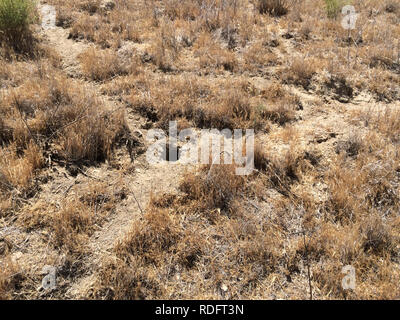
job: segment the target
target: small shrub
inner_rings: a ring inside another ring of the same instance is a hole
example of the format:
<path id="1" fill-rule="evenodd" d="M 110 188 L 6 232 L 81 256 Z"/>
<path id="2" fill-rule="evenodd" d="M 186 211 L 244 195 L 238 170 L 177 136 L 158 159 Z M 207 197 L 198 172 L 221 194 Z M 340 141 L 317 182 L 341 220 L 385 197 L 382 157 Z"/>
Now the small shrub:
<path id="1" fill-rule="evenodd" d="M 370 252 L 374 254 L 379 256 L 383 256 L 387 253 L 391 254 L 395 252 L 396 242 L 387 225 L 383 222 L 381 217 L 369 217 L 360 227 L 360 234 L 363 240 L 362 244 L 364 251 Z"/>
<path id="2" fill-rule="evenodd" d="M 87 12 L 92 15 L 93 14 L 94 14 L 100 9 L 101 1 L 97 0 L 95 1 L 85 1 L 80 5 L 81 9 Z"/>
<path id="3" fill-rule="evenodd" d="M 109 261 L 101 268 L 94 291 L 94 296 L 98 299 L 132 300 L 137 299 L 158 299 L 163 296 L 163 292 L 162 287 L 159 282 L 161 281 L 152 273 L 150 268 L 145 265 L 142 258 L 135 256 L 126 261 L 120 259 Z"/>
<path id="4" fill-rule="evenodd" d="M 202 168 L 199 174 L 187 173 L 184 177 L 180 185 L 180 190 L 184 192 L 189 200 L 193 200 L 193 208 L 208 213 L 212 212 L 217 208 L 231 214 L 235 212 L 234 199 L 246 189 L 244 178 L 235 174 L 235 169 L 234 165 L 207 165 Z"/>
<path id="5" fill-rule="evenodd" d="M 166 252 L 178 242 L 181 236 L 181 230 L 176 217 L 169 214 L 168 210 L 148 207 L 148 211 L 145 215 L 143 220 L 133 225 L 131 230 L 127 235 L 125 239 L 117 244 L 115 248 L 117 255 L 121 257 L 140 256 L 146 263 L 157 263 L 161 258 L 162 252 Z"/>
<path id="6" fill-rule="evenodd" d="M 82 120 L 68 127 L 68 129 L 62 132 L 63 134 L 59 139 L 59 154 L 69 161 L 78 163 L 84 161 L 99 161 L 110 160 L 116 141 L 125 133 L 125 122 L 123 114 L 120 112 L 115 114 L 111 117 L 103 114 L 99 114 L 96 110 L 92 109 L 84 114 Z"/>
<path id="7" fill-rule="evenodd" d="M 353 157 L 357 156 L 362 149 L 363 145 L 363 142 L 360 136 L 353 134 L 347 140 L 343 141 L 338 141 L 338 142 L 335 149 L 337 154 L 340 154 L 341 152 L 345 152 L 346 156 Z"/>
<path id="8" fill-rule="evenodd" d="M 18 51 L 22 50 L 26 44 L 27 40 L 31 38 L 29 30 L 29 25 L 33 22 L 34 14 L 34 3 L 30 0 L 0 0 L 0 39 L 4 41 Z"/>
<path id="9" fill-rule="evenodd" d="M 2 156 L 0 160 L 0 174 L 1 182 L 0 190 L 5 191 L 15 188 L 23 190 L 27 189 L 30 185 L 31 179 L 33 178 L 35 170 L 41 168 L 43 164 L 43 160 L 41 150 L 34 144 L 29 144 L 23 152 L 24 157 L 19 156 L 19 153 L 23 150 L 18 150 L 17 145 L 13 144 L 11 146 L 0 150 Z"/>
<path id="10" fill-rule="evenodd" d="M 258 0 L 258 4 L 257 5 L 258 9 L 261 14 L 265 14 L 267 13 L 273 16 L 282 16 L 288 13 L 288 8 L 287 1 L 285 0 Z"/>
<path id="11" fill-rule="evenodd" d="M 92 47 L 84 52 L 79 58 L 81 62 L 82 70 L 85 76 L 95 81 L 102 81 L 107 80 L 115 76 L 120 75 L 124 75 L 128 74 L 130 66 L 123 64 L 118 57 L 116 53 L 111 50 L 104 50 L 100 51 L 96 49 Z"/>
<path id="12" fill-rule="evenodd" d="M 384 4 L 384 8 L 386 12 L 391 13 L 395 13 L 399 11 L 400 7 L 399 3 L 396 2 L 398 1 L 391 0 L 387 0 Z"/>
<path id="13" fill-rule="evenodd" d="M 11 299 L 16 291 L 17 291 L 20 284 L 24 277 L 22 275 L 20 266 L 13 261 L 9 255 L 8 257 L 0 262 L 0 299 L 2 300 Z"/>
<path id="14" fill-rule="evenodd" d="M 286 71 L 283 77 L 286 82 L 291 84 L 300 85 L 307 90 L 311 83 L 312 78 L 317 71 L 317 67 L 316 62 L 311 59 L 305 59 L 295 58 L 292 62 L 290 66 L 284 71 Z"/>
<path id="15" fill-rule="evenodd" d="M 295 115 L 294 108 L 289 104 L 277 104 L 270 106 L 266 106 L 260 105 L 259 110 L 260 115 L 263 119 L 267 119 L 282 126 L 289 122 L 293 121 L 295 119 Z"/>
<path id="16" fill-rule="evenodd" d="M 350 1 L 342 0 L 324 0 L 325 2 L 325 7 L 328 18 L 332 19 L 336 19 L 341 11 L 342 7 L 350 3 Z"/>
<path id="17" fill-rule="evenodd" d="M 67 202 L 61 209 L 61 210 L 55 213 L 52 222 L 54 239 L 52 240 L 55 247 L 59 248 L 63 248 L 70 252 L 82 252 L 83 249 L 80 244 L 87 239 L 87 235 L 92 231 L 92 227 L 97 217 L 89 207 L 78 201 L 74 201 L 72 202 Z"/>
<path id="18" fill-rule="evenodd" d="M 56 25 L 63 28 L 67 28 L 71 27 L 75 19 L 74 15 L 68 10 L 64 8 L 60 7 L 62 8 L 58 8 L 57 12 L 56 21 Z"/>

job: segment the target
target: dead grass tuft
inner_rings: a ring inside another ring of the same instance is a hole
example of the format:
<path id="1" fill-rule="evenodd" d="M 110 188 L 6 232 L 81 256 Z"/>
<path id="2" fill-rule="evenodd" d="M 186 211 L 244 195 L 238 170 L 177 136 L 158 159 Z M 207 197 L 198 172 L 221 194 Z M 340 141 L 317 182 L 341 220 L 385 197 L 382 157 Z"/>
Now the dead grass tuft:
<path id="1" fill-rule="evenodd" d="M 0 299 L 5 300 L 12 299 L 17 291 L 20 289 L 21 283 L 24 278 L 22 274 L 18 265 L 14 262 L 13 262 L 11 257 L 7 256 L 6 258 L 1 260 L 0 263 L 1 268 L 0 269 Z"/>
<path id="2" fill-rule="evenodd" d="M 273 16 L 282 16 L 288 13 L 288 4 L 286 0 L 259 0 L 257 1 L 257 5 L 258 11 L 262 14 L 263 14 L 267 13 Z"/>
<path id="3" fill-rule="evenodd" d="M 302 86 L 305 90 L 310 86 L 312 78 L 317 71 L 317 67 L 315 61 L 308 59 L 295 58 L 291 63 L 289 67 L 284 71 L 283 78 L 286 82 Z"/>
<path id="4" fill-rule="evenodd" d="M 132 65 L 124 65 L 112 49 L 101 51 L 97 50 L 93 47 L 92 47 L 78 57 L 79 58 L 82 66 L 82 70 L 86 77 L 95 81 L 102 81 L 107 80 L 119 75 L 125 75 L 129 73 L 132 69 Z"/>
<path id="5" fill-rule="evenodd" d="M 183 179 L 180 188 L 186 195 L 188 200 L 192 201 L 192 208 L 211 215 L 220 213 L 221 211 L 229 215 L 235 214 L 236 207 L 234 202 L 235 198 L 240 196 L 241 193 L 245 191 L 245 185 L 244 178 L 235 174 L 235 165 L 207 165 L 197 175 L 187 174 Z"/>

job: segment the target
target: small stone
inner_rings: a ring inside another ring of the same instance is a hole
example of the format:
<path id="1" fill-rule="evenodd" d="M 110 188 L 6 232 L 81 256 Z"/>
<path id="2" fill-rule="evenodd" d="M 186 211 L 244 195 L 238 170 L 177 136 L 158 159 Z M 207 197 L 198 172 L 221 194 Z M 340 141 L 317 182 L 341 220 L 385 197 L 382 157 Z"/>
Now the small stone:
<path id="1" fill-rule="evenodd" d="M 224 284 L 221 285 L 221 290 L 225 292 L 229 291 L 228 290 L 228 287 Z"/>

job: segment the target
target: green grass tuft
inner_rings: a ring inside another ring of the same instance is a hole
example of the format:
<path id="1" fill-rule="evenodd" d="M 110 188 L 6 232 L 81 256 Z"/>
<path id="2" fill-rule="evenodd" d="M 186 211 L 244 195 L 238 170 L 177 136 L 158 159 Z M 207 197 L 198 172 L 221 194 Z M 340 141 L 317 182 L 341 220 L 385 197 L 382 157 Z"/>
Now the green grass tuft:
<path id="1" fill-rule="evenodd" d="M 0 39 L 16 50 L 26 47 L 26 40 L 30 38 L 29 25 L 34 22 L 35 3 L 31 0 L 0 0 Z"/>

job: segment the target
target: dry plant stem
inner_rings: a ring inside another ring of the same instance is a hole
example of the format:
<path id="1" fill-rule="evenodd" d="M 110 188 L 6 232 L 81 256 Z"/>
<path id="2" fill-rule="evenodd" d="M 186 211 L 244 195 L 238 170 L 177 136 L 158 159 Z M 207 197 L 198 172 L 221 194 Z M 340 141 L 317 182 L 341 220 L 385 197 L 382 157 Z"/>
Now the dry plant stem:
<path id="1" fill-rule="evenodd" d="M 133 192 L 132 188 L 129 187 L 130 190 L 135 200 L 142 215 L 143 217 L 144 212 L 141 205 L 140 204 L 136 196 L 134 190 Z"/>
<path id="2" fill-rule="evenodd" d="M 350 48 L 351 38 L 351 31 L 349 28 L 348 33 L 348 53 L 347 57 L 348 63 L 348 67 L 350 67 L 350 50 L 351 46 Z"/>
<path id="3" fill-rule="evenodd" d="M 308 247 L 306 241 L 306 237 L 304 229 L 303 232 L 303 240 L 306 253 L 306 260 L 307 266 L 308 280 L 309 288 L 310 300 L 314 300 L 313 299 L 312 285 L 311 280 L 310 263 L 308 255 Z"/>
<path id="4" fill-rule="evenodd" d="M 35 136 L 33 135 L 31 130 L 23 115 L 22 111 L 20 107 L 20 104 L 14 92 L 13 96 L 16 108 L 18 110 L 20 117 L 28 131 L 29 135 L 30 135 L 32 140 L 36 145 L 39 149 L 40 146 Z"/>

